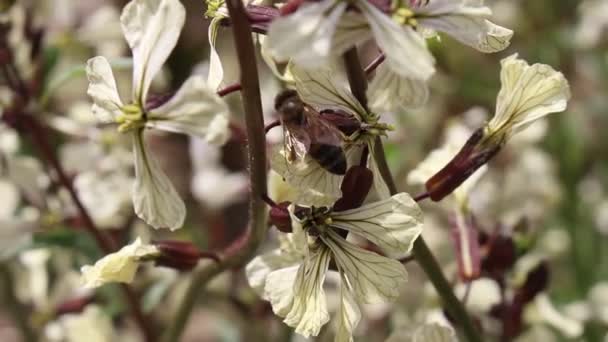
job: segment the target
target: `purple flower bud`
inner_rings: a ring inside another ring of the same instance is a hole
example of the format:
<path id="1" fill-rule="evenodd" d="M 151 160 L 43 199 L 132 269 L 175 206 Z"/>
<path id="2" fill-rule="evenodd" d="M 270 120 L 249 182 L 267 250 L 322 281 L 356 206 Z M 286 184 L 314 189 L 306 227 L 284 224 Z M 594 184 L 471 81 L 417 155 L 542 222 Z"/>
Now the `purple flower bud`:
<path id="1" fill-rule="evenodd" d="M 189 242 L 170 240 L 166 240 L 164 241 L 157 241 L 152 243 L 160 250 L 160 255 L 154 259 L 156 265 L 173 268 L 182 271 L 187 271 L 193 269 L 197 264 L 202 255 L 201 251 L 196 246 Z"/>
<path id="2" fill-rule="evenodd" d="M 478 230 L 474 218 L 472 214 L 463 215 L 459 213 L 453 216 L 450 221 L 451 225 L 451 233 L 452 241 L 455 246 L 459 276 L 463 282 L 468 282 L 474 280 L 480 277 L 481 271 L 481 259 L 478 235 Z"/>
<path id="3" fill-rule="evenodd" d="M 517 258 L 516 247 L 512 238 L 510 237 L 498 234 L 489 238 L 484 247 L 486 250 L 485 256 L 482 261 L 482 269 L 493 277 L 502 277 L 506 271 L 512 268 Z"/>
<path id="4" fill-rule="evenodd" d="M 430 197 L 434 201 L 439 201 L 450 194 L 472 175 L 478 169 L 492 159 L 501 148 L 503 144 L 497 144 L 486 146 L 483 144 L 484 132 L 483 127 L 474 132 L 454 158 L 444 167 L 427 181 L 425 185 Z"/>
<path id="5" fill-rule="evenodd" d="M 270 220 L 275 227 L 280 231 L 286 233 L 292 233 L 291 218 L 289 212 L 287 208 L 292 203 L 288 202 L 283 202 L 271 207 L 269 214 Z"/>
<path id="6" fill-rule="evenodd" d="M 341 185 L 342 196 L 334 205 L 333 209 L 336 211 L 342 211 L 359 207 L 362 205 L 370 190 L 373 183 L 373 173 L 367 167 L 356 165 L 349 169 L 345 175 Z"/>

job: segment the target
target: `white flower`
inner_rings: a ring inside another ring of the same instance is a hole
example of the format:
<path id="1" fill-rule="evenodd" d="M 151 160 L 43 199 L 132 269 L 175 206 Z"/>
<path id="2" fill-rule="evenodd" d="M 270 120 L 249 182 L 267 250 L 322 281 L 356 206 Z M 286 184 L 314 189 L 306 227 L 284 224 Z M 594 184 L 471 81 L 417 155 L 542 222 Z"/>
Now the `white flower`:
<path id="1" fill-rule="evenodd" d="M 491 18 L 492 12 L 488 6 L 483 6 L 483 1 L 475 0 L 433 0 L 427 2 L 423 1 L 415 2 L 412 8 L 415 14 L 415 19 L 421 28 L 430 29 L 443 32 L 450 35 L 464 44 L 468 45 L 482 52 L 489 53 L 497 52 L 503 50 L 509 46 L 513 31 L 495 24 L 486 19 Z"/>
<path id="2" fill-rule="evenodd" d="M 560 312 L 555 308 L 546 294 L 542 293 L 535 297 L 532 305 L 527 306 L 524 314 L 524 318 L 528 324 L 541 323 L 547 324 L 563 334 L 563 336 L 570 340 L 579 338 L 584 331 L 584 326 L 582 322 L 566 316 Z"/>
<path id="3" fill-rule="evenodd" d="M 133 82 L 131 103 L 124 105 L 120 98 L 109 62 L 103 57 L 95 57 L 87 62 L 87 73 L 89 80 L 88 94 L 93 98 L 93 112 L 100 122 L 115 122 L 120 124 L 119 131 L 124 132 L 131 131 L 135 157 L 136 182 L 133 192 L 133 200 L 135 211 L 139 217 L 155 228 L 167 227 L 173 230 L 181 227 L 185 218 L 185 206 L 171 182 L 148 151 L 144 142 L 143 131 L 145 127 L 174 132 L 180 132 L 200 137 L 219 143 L 224 143 L 228 135 L 227 105 L 220 99 L 201 76 L 191 76 L 169 101 L 155 108 L 146 108 L 148 90 L 153 78 L 159 71 L 176 44 L 185 19 L 185 9 L 178 0 L 134 0 L 125 6 L 121 16 L 121 22 L 124 34 L 133 54 Z"/>
<path id="4" fill-rule="evenodd" d="M 109 254 L 99 260 L 92 266 L 86 265 L 81 268 L 83 283 L 86 288 L 93 288 L 101 286 L 106 283 L 113 282 L 129 283 L 133 281 L 136 272 L 140 262 L 146 258 L 156 256 L 159 252 L 158 248 L 152 245 L 142 244 L 141 239 L 137 238 L 133 243 L 124 247 L 120 250 L 114 253 Z"/>
<path id="5" fill-rule="evenodd" d="M 269 300 L 275 313 L 284 318 L 284 322 L 305 337 L 316 336 L 323 325 L 329 321 L 329 317 L 323 284 L 331 259 L 335 262 L 341 279 L 340 292 L 340 301 L 336 322 L 336 341 L 352 341 L 352 334 L 361 317 L 359 306 L 364 303 L 374 303 L 389 302 L 399 296 L 399 288 L 407 279 L 405 268 L 397 261 L 363 249 L 346 240 L 337 231 L 347 231 L 367 239 L 386 251 L 408 253 L 422 229 L 422 213 L 415 202 L 404 192 L 387 199 L 343 212 L 332 212 L 327 208 L 305 208 L 297 209 L 292 205 L 290 209 L 293 231 L 284 242 L 281 249 L 255 258 L 246 268 L 250 285 L 265 299 Z"/>
<path id="6" fill-rule="evenodd" d="M 458 339 L 454 330 L 452 327 L 446 325 L 435 323 L 424 323 L 424 324 L 415 328 L 414 329 L 413 333 L 409 331 L 395 331 L 385 342 L 458 342 Z"/>
<path id="7" fill-rule="evenodd" d="M 408 22 L 406 18 L 400 18 L 398 14 L 391 15 L 383 12 L 367 1 L 359 0 L 351 2 L 358 10 L 348 10 L 346 2 L 335 0 L 324 0 L 317 3 L 305 3 L 295 13 L 275 19 L 269 27 L 267 40 L 268 50 L 277 59 L 283 61 L 290 59 L 296 64 L 309 69 L 316 69 L 326 64 L 330 58 L 339 56 L 352 47 L 373 37 L 386 57 L 386 66 L 379 69 L 377 78 L 370 86 L 369 92 L 376 101 L 370 101 L 371 108 L 375 110 L 387 109 L 392 112 L 400 109 L 417 107 L 426 101 L 428 94 L 426 82 L 434 72 L 434 59 L 426 47 L 424 40 Z M 379 100 L 384 94 L 399 95 L 401 97 L 386 96 L 387 102 Z M 302 50 L 302 46 L 309 47 Z"/>
<path id="8" fill-rule="evenodd" d="M 569 85 L 563 74 L 544 64 L 534 64 L 530 66 L 523 60 L 517 58 L 517 53 L 502 60 L 501 81 L 502 87 L 497 98 L 495 115 L 486 126 L 485 130 L 486 138 L 501 142 L 526 128 L 533 122 L 551 113 L 565 111 L 570 95 Z"/>

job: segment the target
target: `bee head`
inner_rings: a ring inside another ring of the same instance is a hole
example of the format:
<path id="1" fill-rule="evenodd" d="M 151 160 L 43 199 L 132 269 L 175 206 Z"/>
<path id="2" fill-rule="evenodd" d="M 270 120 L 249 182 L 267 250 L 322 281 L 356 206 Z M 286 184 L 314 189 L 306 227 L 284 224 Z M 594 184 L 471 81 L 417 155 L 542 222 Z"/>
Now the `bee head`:
<path id="1" fill-rule="evenodd" d="M 275 109 L 285 117 L 289 119 L 296 119 L 300 117 L 303 110 L 303 104 L 299 96 L 295 90 L 285 90 L 277 95 L 275 99 Z"/>

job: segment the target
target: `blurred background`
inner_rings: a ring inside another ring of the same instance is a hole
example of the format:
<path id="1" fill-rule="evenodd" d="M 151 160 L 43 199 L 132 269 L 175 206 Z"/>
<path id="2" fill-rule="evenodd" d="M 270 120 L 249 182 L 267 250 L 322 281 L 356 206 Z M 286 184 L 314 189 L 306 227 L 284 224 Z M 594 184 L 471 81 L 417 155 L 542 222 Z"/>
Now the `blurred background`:
<path id="1" fill-rule="evenodd" d="M 516 31 L 509 48 L 497 54 L 482 54 L 445 36 L 428 40 L 437 61 L 438 74 L 432 80 L 429 104 L 414 111 L 393 114 L 389 119 L 397 128 L 385 146 L 389 162 L 400 188 L 417 195 L 422 189 L 408 182 L 408 174 L 434 149 L 441 146 L 450 127 L 457 124 L 474 130 L 492 117 L 500 82 L 500 60 L 514 53 L 531 63 L 546 63 L 565 74 L 573 94 L 566 111 L 534 124 L 500 152 L 471 192 L 470 209 L 484 234 L 507 230 L 516 241 L 521 260 L 530 255 L 546 260 L 550 279 L 543 292 L 551 301 L 551 310 L 539 304 L 523 316 L 524 326 L 513 339 L 532 341 L 608 341 L 608 142 L 604 129 L 608 129 L 608 0 L 562 1 L 486 0 L 494 12 L 493 22 Z M 130 199 L 132 172 L 131 144 L 112 128 L 97 126 L 90 110 L 84 64 L 88 58 L 104 54 L 120 71 L 116 78 L 121 92 L 130 92 L 130 57 L 117 19 L 125 1 L 16 0 L 28 9 L 19 24 L 29 28 L 27 34 L 13 39 L 24 55 L 37 53 L 44 68 L 33 76 L 26 57 L 19 70 L 39 82 L 40 117 L 52 128 L 53 145 L 96 223 L 123 245 L 140 235 L 146 239 L 188 239 L 204 249 L 219 249 L 241 234 L 247 222 L 247 181 L 243 139 L 238 133 L 221 149 L 178 135 L 154 134 L 149 141 L 152 149 L 188 204 L 187 224 L 176 233 L 154 231 L 134 217 Z M 6 126 L 0 126 L 0 148 L 3 158 L 0 180 L 0 281 L 3 293 L 0 308 L 0 341 L 19 341 L 14 315 L 20 315 L 47 341 L 137 341 L 125 304 L 116 286 L 105 286 L 93 293 L 80 288 L 79 268 L 103 256 L 83 228 L 74 206 L 28 142 Z M 223 273 L 201 296 L 182 340 L 186 341 L 299 341 L 252 291 L 241 271 Z M 192 73 L 207 74 L 209 50 L 205 1 L 183 0 L 189 13 L 180 40 L 161 76 L 155 79 L 152 93 L 160 98 L 172 92 Z M 408 264 L 412 279 L 399 302 L 389 306 L 366 308 L 364 321 L 358 327 L 356 341 L 382 341 L 394 331 L 415 323 L 420 310 L 438 309 L 438 301 L 422 273 L 413 262 Z M 142 297 L 144 309 L 160 327 L 167 323 L 187 284 L 188 275 L 146 265 L 133 284 Z M 425 203 L 425 237 L 452 282 L 458 283 L 454 247 L 450 239 L 450 207 L 441 204 Z M 238 74 L 229 27 L 221 27 L 217 45 L 225 70 L 224 86 L 238 81 Z M 271 103 L 282 86 L 259 58 L 265 114 L 270 121 L 275 117 Z M 469 309 L 482 316 L 492 317 L 483 284 L 470 290 Z M 238 92 L 228 96 L 237 127 L 242 114 Z M 8 0 L 1 1 L 2 23 L 15 19 Z M 369 62 L 376 56 L 374 47 L 362 48 L 362 59 Z M 525 262 L 518 262 L 510 274 L 516 279 Z M 271 142 L 280 142 L 282 136 L 277 130 L 268 137 Z M 0 91 L 3 106 L 9 102 L 10 94 Z M 331 340 L 331 333 L 324 331 L 317 341 Z"/>

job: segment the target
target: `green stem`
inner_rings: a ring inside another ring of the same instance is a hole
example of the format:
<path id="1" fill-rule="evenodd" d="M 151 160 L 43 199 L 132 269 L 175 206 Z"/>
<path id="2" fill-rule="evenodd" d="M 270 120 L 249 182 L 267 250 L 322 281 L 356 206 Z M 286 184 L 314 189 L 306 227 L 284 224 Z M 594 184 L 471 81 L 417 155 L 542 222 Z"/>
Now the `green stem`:
<path id="1" fill-rule="evenodd" d="M 446 308 L 452 319 L 459 324 L 467 340 L 471 342 L 480 342 L 482 341 L 473 323 L 461 302 L 457 298 L 454 293 L 451 286 L 445 277 L 440 266 L 421 236 L 414 242 L 413 252 L 417 261 L 426 274 L 436 290 L 441 297 Z M 352 48 L 344 54 L 345 67 L 348 74 L 349 83 L 353 94 L 367 109 L 367 99 L 365 93 L 367 86 L 367 82 L 364 71 L 359 60 L 356 48 Z M 377 137 L 374 149 L 374 155 L 380 172 L 388 187 L 391 194 L 397 194 L 397 189 L 386 159 L 380 137 Z"/>
<path id="2" fill-rule="evenodd" d="M 28 316 L 25 309 L 16 297 L 14 285 L 14 279 L 10 269 L 4 263 L 0 263 L 0 277 L 2 285 L 3 294 L 3 298 L 5 302 L 5 308 L 9 310 L 14 320 L 17 327 L 21 333 L 23 341 L 28 342 L 33 342 L 37 341 L 36 335 L 28 321 Z"/>
<path id="3" fill-rule="evenodd" d="M 240 267 L 250 260 L 265 237 L 267 225 L 266 208 L 263 197 L 267 190 L 266 169 L 266 146 L 263 116 L 259 83 L 259 79 L 251 30 L 247 16 L 241 0 L 228 0 L 226 2 L 230 15 L 234 37 L 234 41 L 240 66 L 241 76 L 240 83 L 242 87 L 241 92 L 244 104 L 246 126 L 248 141 L 247 145 L 249 170 L 250 190 L 249 224 L 246 233 L 222 252 L 219 263 L 207 263 L 201 266 L 193 273 L 191 282 L 179 306 L 172 323 L 164 337 L 164 341 L 171 342 L 178 342 L 199 295 L 204 287 L 212 278 L 226 270 Z"/>

